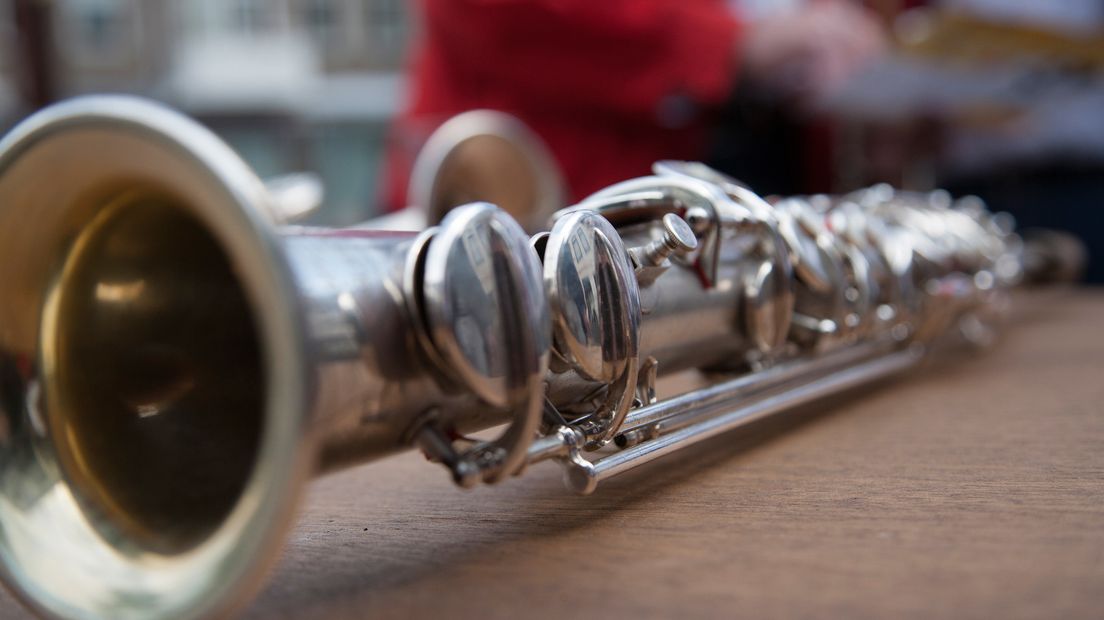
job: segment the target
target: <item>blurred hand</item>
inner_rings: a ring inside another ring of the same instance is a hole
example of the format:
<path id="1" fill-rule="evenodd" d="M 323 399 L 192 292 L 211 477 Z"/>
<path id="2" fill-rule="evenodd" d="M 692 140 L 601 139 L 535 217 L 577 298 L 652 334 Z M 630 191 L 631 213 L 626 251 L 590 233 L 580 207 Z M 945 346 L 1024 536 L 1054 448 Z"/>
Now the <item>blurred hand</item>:
<path id="1" fill-rule="evenodd" d="M 748 78 L 771 95 L 796 98 L 802 103 L 809 103 L 833 93 L 867 63 L 885 51 L 888 39 L 880 23 L 863 8 L 846 0 L 814 0 L 798 10 L 771 16 L 749 23 L 737 53 Z"/>

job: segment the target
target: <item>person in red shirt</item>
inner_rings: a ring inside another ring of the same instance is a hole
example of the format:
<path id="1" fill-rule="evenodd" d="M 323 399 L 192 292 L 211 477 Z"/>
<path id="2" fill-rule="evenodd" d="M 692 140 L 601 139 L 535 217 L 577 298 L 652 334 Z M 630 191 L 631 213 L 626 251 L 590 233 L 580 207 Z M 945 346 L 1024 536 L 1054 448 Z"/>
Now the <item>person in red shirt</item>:
<path id="1" fill-rule="evenodd" d="M 841 0 L 816 0 L 802 10 L 743 24 L 723 0 L 422 0 L 422 30 L 413 54 L 408 107 L 394 125 L 389 144 L 384 200 L 387 211 L 404 207 L 411 162 L 430 133 L 451 116 L 470 109 L 484 108 L 505 111 L 519 117 L 545 141 L 561 168 L 574 201 L 614 182 L 648 173 L 653 162 L 660 159 L 701 159 L 707 138 L 706 110 L 727 100 L 738 75 L 762 83 L 762 87 L 799 95 L 818 92 L 840 82 L 849 69 L 881 46 L 882 33 L 872 18 L 854 5 Z"/>

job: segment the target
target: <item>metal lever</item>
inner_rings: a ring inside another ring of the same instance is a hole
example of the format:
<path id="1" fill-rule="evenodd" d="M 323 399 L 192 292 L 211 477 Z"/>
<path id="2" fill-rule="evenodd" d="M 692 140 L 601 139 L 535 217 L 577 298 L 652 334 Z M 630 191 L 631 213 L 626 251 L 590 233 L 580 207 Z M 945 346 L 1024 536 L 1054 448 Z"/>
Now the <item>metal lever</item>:
<path id="1" fill-rule="evenodd" d="M 593 492 L 599 482 L 627 471 L 671 453 L 771 415 L 862 384 L 898 373 L 915 365 L 922 356 L 920 348 L 907 348 L 866 360 L 856 365 L 833 369 L 827 373 L 811 379 L 768 389 L 757 398 L 753 396 L 738 397 L 748 388 L 740 377 L 730 383 L 713 386 L 717 401 L 716 410 L 693 412 L 694 422 L 684 426 L 676 423 L 670 433 L 656 436 L 596 461 L 587 461 L 565 445 L 556 456 L 567 453 L 567 458 L 560 458 L 565 470 L 565 482 L 572 491 L 584 495 Z M 552 453 L 551 448 L 545 447 L 545 453 Z"/>
<path id="2" fill-rule="evenodd" d="M 697 248 L 698 240 L 692 228 L 683 218 L 674 213 L 667 213 L 662 218 L 662 237 L 644 246 L 630 249 L 629 253 L 634 265 L 638 281 L 642 287 L 650 284 L 670 266 L 669 259 L 672 255 L 681 256 L 688 254 Z"/>
<path id="3" fill-rule="evenodd" d="M 663 265 L 671 254 L 683 255 L 697 248 L 697 240 L 692 229 L 686 221 L 674 213 L 668 213 L 662 217 L 663 233 L 662 238 L 637 251 L 638 263 L 641 267 L 648 266 L 657 267 Z"/>

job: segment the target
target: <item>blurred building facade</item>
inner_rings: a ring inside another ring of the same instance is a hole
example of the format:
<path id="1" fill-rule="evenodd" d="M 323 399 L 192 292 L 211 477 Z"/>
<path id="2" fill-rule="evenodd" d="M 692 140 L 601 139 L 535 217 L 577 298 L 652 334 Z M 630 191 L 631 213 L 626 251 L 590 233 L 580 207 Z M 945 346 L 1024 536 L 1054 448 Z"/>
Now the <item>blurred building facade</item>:
<path id="1" fill-rule="evenodd" d="M 16 36 L 13 11 L 10 3 L 2 3 L 0 7 L 0 128 L 6 128 L 18 105 L 18 95 L 15 82 L 15 57 L 16 49 L 15 44 Z"/>
<path id="2" fill-rule="evenodd" d="M 99 92 L 127 92 L 153 97 L 200 119 L 230 142 L 263 176 L 304 169 L 319 172 L 327 188 L 327 207 L 321 216 L 326 223 L 349 223 L 370 215 L 386 126 L 399 108 L 404 87 L 401 70 L 412 23 L 405 0 L 52 0 L 48 14 L 54 99 Z M 29 111 L 18 95 L 20 74 L 14 15 L 7 2 L 0 10 L 0 76 L 0 124 L 7 125 Z"/>

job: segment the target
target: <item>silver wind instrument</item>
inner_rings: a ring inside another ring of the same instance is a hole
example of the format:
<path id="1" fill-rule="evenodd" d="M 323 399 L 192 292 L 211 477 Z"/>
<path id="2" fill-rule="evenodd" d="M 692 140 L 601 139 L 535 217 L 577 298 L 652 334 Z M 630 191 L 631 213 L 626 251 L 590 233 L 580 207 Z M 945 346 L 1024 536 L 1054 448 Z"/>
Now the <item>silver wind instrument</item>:
<path id="1" fill-rule="evenodd" d="M 50 617 L 173 618 L 222 615 L 247 601 L 275 556 L 306 481 L 313 476 L 416 447 L 444 466 L 462 487 L 501 481 L 543 460 L 560 463 L 570 489 L 588 494 L 603 480 L 766 415 L 907 369 L 933 344 L 955 333 L 984 344 L 1028 262 L 1054 270 L 1048 253 L 1028 253 L 1005 216 L 990 214 L 978 201 L 873 188 L 840 197 L 787 198 L 771 205 L 738 183 L 698 164 L 663 161 L 650 176 L 614 185 L 557 214 L 549 231 L 530 237 L 503 211 L 485 202 L 463 206 L 421 233 L 309 228 L 288 223 L 291 216 L 308 211 L 318 196 L 298 182 L 265 186 L 229 148 L 201 126 L 160 106 L 124 97 L 92 97 L 52 106 L 23 122 L 0 142 L 0 572 L 5 583 L 34 611 Z M 670 398 L 658 398 L 656 377 L 688 369 L 710 370 L 708 386 Z M 497 439 L 472 439 L 474 433 L 497 428 Z"/>

